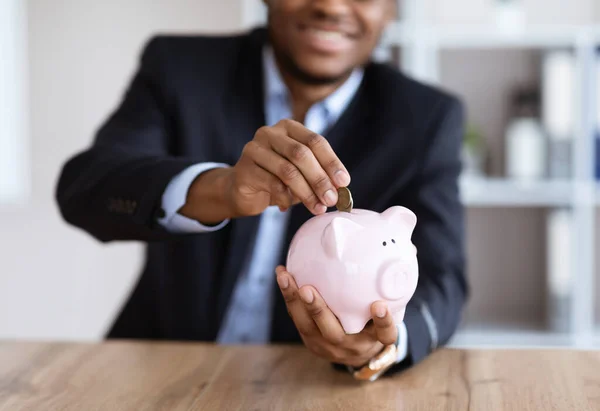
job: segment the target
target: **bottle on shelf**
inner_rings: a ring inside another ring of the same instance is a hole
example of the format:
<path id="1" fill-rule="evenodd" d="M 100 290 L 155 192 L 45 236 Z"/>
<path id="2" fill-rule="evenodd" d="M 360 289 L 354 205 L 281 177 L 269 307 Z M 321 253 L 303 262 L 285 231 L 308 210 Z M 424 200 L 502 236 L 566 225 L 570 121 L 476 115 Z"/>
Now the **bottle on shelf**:
<path id="1" fill-rule="evenodd" d="M 572 284 L 573 280 L 571 266 L 572 262 L 571 257 L 571 233 L 573 224 L 571 210 L 566 209 L 548 209 L 547 222 L 547 255 L 547 280 L 546 285 L 547 289 L 546 314 L 547 326 L 550 331 L 561 333 L 570 332 L 570 310 L 572 295 Z"/>
<path id="2" fill-rule="evenodd" d="M 539 119 L 539 93 L 534 89 L 521 89 L 515 95 L 513 100 L 511 120 L 506 130 L 505 145 L 506 174 L 509 179 L 524 181 L 541 180 L 546 174 L 546 155 L 547 139 Z"/>
<path id="3" fill-rule="evenodd" d="M 542 88 L 543 92 L 542 119 L 545 130 L 549 138 L 549 149 L 548 156 L 550 178 L 567 179 L 572 176 L 572 159 L 575 124 L 576 90 L 576 64 L 575 57 L 570 50 L 553 50 L 545 53 L 542 64 Z"/>

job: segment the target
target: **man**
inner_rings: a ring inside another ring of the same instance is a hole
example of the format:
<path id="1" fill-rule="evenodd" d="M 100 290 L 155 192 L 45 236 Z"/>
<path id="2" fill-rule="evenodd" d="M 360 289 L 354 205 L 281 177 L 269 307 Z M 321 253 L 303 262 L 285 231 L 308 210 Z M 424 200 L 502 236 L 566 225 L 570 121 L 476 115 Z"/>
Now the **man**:
<path id="1" fill-rule="evenodd" d="M 335 364 L 360 368 L 390 347 L 396 347 L 394 361 L 378 371 L 390 373 L 415 364 L 450 338 L 457 326 L 468 289 L 464 273 L 463 218 L 457 187 L 463 116 L 462 107 L 456 98 L 409 79 L 390 67 L 373 63 L 368 59 L 394 13 L 394 0 L 265 0 L 269 11 L 268 28 L 230 37 L 156 37 L 145 47 L 139 68 L 121 104 L 100 129 L 92 146 L 66 163 L 57 188 L 58 205 L 66 221 L 87 231 L 100 241 L 133 240 L 147 242 L 146 265 L 133 292 L 107 336 L 111 338 L 195 340 L 231 343 L 303 342 L 313 353 Z M 371 308 L 373 320 L 360 334 L 347 335 L 314 287 L 300 289 L 283 265 L 291 237 L 309 217 L 323 213 L 337 202 L 337 188 L 351 185 L 356 207 L 380 212 L 395 204 L 410 208 L 419 218 L 412 239 L 418 250 L 420 277 L 417 291 L 407 307 L 403 323 L 395 325 L 385 302 L 375 302 Z"/>

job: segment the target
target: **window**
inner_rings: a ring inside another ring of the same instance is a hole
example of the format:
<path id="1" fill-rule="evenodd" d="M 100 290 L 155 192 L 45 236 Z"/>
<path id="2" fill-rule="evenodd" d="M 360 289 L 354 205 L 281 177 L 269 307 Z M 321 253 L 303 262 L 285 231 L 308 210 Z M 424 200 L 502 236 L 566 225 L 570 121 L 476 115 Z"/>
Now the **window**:
<path id="1" fill-rule="evenodd" d="M 0 204 L 19 203 L 26 201 L 29 191 L 27 155 L 28 147 L 26 104 L 27 59 L 26 38 L 26 15 L 25 2 L 21 0 L 3 0 L 0 4 Z"/>

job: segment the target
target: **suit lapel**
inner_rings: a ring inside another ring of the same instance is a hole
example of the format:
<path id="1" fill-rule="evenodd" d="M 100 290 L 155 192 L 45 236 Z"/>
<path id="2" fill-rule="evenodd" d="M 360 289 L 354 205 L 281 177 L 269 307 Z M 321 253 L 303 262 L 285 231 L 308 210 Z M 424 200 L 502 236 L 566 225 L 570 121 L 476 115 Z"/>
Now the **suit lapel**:
<path id="1" fill-rule="evenodd" d="M 266 33 L 260 29 L 252 32 L 245 38 L 239 48 L 235 70 L 229 89 L 224 97 L 224 101 L 220 115 L 222 152 L 227 153 L 229 164 L 234 164 L 239 158 L 245 144 L 251 140 L 258 129 L 265 124 L 262 48 L 266 40 Z"/>
<path id="2" fill-rule="evenodd" d="M 263 86 L 262 51 L 265 35 L 264 30 L 255 30 L 244 39 L 239 51 L 239 59 L 231 86 L 224 100 L 221 122 L 221 136 L 222 152 L 227 153 L 228 163 L 232 165 L 237 162 L 245 144 L 252 139 L 257 129 L 265 124 Z M 217 317 L 215 327 L 218 333 L 218 325 L 221 324 L 238 277 L 243 269 L 253 245 L 259 222 L 259 216 L 235 219 L 231 221 L 229 227 L 228 253 L 221 272 L 221 277 L 216 279 L 218 286 Z"/>

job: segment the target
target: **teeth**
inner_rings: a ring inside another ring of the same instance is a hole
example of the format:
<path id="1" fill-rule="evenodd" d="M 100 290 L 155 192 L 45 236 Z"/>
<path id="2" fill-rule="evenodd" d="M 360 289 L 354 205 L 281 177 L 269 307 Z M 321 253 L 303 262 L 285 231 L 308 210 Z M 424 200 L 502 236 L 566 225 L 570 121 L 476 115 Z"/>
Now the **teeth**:
<path id="1" fill-rule="evenodd" d="M 342 33 L 334 31 L 327 31 L 315 29 L 311 29 L 312 33 L 317 36 L 325 40 L 335 41 L 343 39 L 344 37 Z"/>

